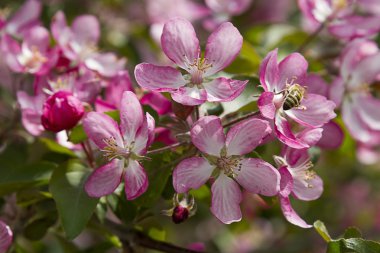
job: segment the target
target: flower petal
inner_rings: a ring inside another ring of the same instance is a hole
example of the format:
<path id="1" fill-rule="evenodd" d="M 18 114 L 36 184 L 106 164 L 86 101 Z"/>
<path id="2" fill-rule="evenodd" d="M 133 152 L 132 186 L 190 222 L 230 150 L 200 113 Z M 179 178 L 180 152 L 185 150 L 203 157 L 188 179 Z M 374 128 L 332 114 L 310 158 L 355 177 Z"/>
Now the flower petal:
<path id="1" fill-rule="evenodd" d="M 371 131 L 367 125 L 363 122 L 359 115 L 358 109 L 358 105 L 353 104 L 349 99 L 345 99 L 343 102 L 342 107 L 342 119 L 353 138 L 362 142 L 369 142 L 373 136 Z"/>
<path id="2" fill-rule="evenodd" d="M 171 92 L 172 97 L 176 102 L 184 105 L 193 106 L 203 104 L 207 99 L 207 93 L 205 89 L 200 89 L 194 86 L 195 87 L 181 87 L 177 90 L 173 92 Z"/>
<path id="3" fill-rule="evenodd" d="M 103 76 L 109 78 L 115 77 L 117 74 L 125 68 L 126 59 L 124 58 L 120 58 L 120 59 L 113 53 L 95 53 L 88 57 L 86 58 L 84 62 L 87 68 L 98 73 Z"/>
<path id="4" fill-rule="evenodd" d="M 328 85 L 326 82 L 320 75 L 312 73 L 314 74 L 312 74 L 307 75 L 307 76 L 304 83 L 306 84 L 304 85 L 307 89 L 307 93 L 312 94 L 317 94 L 326 97 L 328 97 L 329 86 Z"/>
<path id="5" fill-rule="evenodd" d="M 280 176 L 277 170 L 270 164 L 260 159 L 250 158 L 241 160 L 241 170 L 237 172 L 236 181 L 244 188 L 248 191 L 257 194 L 261 194 L 267 196 L 272 196 L 277 195 L 280 189 Z"/>
<path id="6" fill-rule="evenodd" d="M 344 137 L 344 133 L 342 129 L 338 124 L 333 121 L 329 122 L 323 126 L 323 130 L 322 137 L 317 143 L 316 145 L 324 149 L 335 149 L 340 147 L 343 142 Z"/>
<path id="7" fill-rule="evenodd" d="M 260 82 L 262 86 L 266 92 L 278 92 L 281 90 L 277 88 L 277 84 L 279 80 L 279 72 L 277 60 L 277 55 L 278 49 L 274 49 L 273 51 L 269 52 L 262 62 L 260 66 L 259 74 L 260 78 Z"/>
<path id="8" fill-rule="evenodd" d="M 142 126 L 145 119 L 141 105 L 138 99 L 134 93 L 130 91 L 124 91 L 120 105 L 120 129 L 126 143 L 128 145 L 135 141 L 137 130 Z"/>
<path id="9" fill-rule="evenodd" d="M 116 143 L 121 147 L 123 147 L 123 142 L 119 128 L 116 121 L 115 121 L 110 117 L 108 115 L 96 112 L 90 112 L 84 117 L 83 124 L 84 130 L 90 139 L 101 149 L 107 146 L 106 142 L 103 140 L 110 138 L 115 138 Z"/>
<path id="10" fill-rule="evenodd" d="M 96 197 L 98 198 L 113 193 L 120 183 L 123 172 L 123 168 L 124 160 L 114 159 L 112 161 L 98 168 L 90 175 L 85 184 L 85 189 L 88 195 L 92 197 Z"/>
<path id="11" fill-rule="evenodd" d="M 322 138 L 323 128 L 307 128 L 302 131 L 296 134 L 296 138 L 300 140 L 304 143 L 308 144 L 309 146 L 313 146 Z"/>
<path id="12" fill-rule="evenodd" d="M 205 89 L 207 93 L 207 101 L 212 102 L 224 102 L 231 101 L 240 95 L 244 89 L 248 81 L 244 81 L 228 79 L 223 77 L 222 77 L 214 79 L 210 82 L 206 83 L 203 84 Z"/>
<path id="13" fill-rule="evenodd" d="M 380 99 L 376 99 L 372 96 L 364 95 L 366 96 L 361 96 L 357 95 L 359 96 L 355 96 L 351 99 L 354 99 L 358 102 L 355 102 L 361 118 L 365 124 L 367 124 L 370 129 L 375 130 L 380 130 Z"/>
<path id="14" fill-rule="evenodd" d="M 154 142 L 155 136 L 155 120 L 147 111 L 146 113 L 146 117 L 148 132 L 148 138 L 147 147 L 148 147 Z"/>
<path id="15" fill-rule="evenodd" d="M 219 157 L 221 149 L 225 146 L 225 137 L 222 126 L 220 118 L 216 116 L 204 116 L 197 121 L 193 126 L 191 130 L 191 138 L 193 143 L 201 152 Z"/>
<path id="16" fill-rule="evenodd" d="M 363 84 L 370 84 L 374 82 L 379 74 L 380 74 L 380 53 L 375 54 L 367 57 L 360 62 L 356 67 L 354 72 L 352 72 L 351 79 L 347 84 L 348 84 L 349 88 L 354 89 L 361 89 Z"/>
<path id="17" fill-rule="evenodd" d="M 227 154 L 228 156 L 235 155 L 242 155 L 246 154 L 250 152 L 258 146 L 267 135 L 271 133 L 271 127 L 267 121 L 254 118 L 249 119 L 237 124 L 230 129 L 227 135 L 226 140 Z"/>
<path id="18" fill-rule="evenodd" d="M 222 223 L 228 224 L 240 221 L 242 217 L 241 211 L 239 205 L 242 199 L 242 194 L 240 189 L 237 183 L 232 179 L 228 177 L 223 173 L 221 173 L 212 185 L 211 189 L 212 195 L 211 211 Z"/>
<path id="19" fill-rule="evenodd" d="M 7 224 L 0 220 L 0 252 L 7 252 L 7 251 L 11 244 L 13 239 L 13 233 L 9 226 Z"/>
<path id="20" fill-rule="evenodd" d="M 133 160 L 130 159 L 124 175 L 125 185 L 125 192 L 128 200 L 132 200 L 138 197 L 146 191 L 148 186 L 148 178 L 146 173 L 143 167 L 137 161 Z"/>
<path id="21" fill-rule="evenodd" d="M 214 166 L 210 165 L 208 161 L 201 157 L 191 157 L 193 158 L 188 158 L 181 161 L 176 167 L 173 172 L 173 186 L 176 192 L 181 193 L 185 193 L 192 189 L 197 189 L 207 182 L 211 175 L 214 169 Z"/>
<path id="22" fill-rule="evenodd" d="M 20 35 L 17 33 L 20 33 L 22 29 L 26 29 L 32 25 L 37 23 L 40 16 L 41 11 L 42 7 L 41 2 L 37 0 L 27 0 L 21 7 L 10 19 L 7 23 L 6 28 L 7 32 L 14 36 Z"/>
<path id="23" fill-rule="evenodd" d="M 138 84 L 142 87 L 149 90 L 158 91 L 171 91 L 179 88 L 187 84 L 182 75 L 179 71 L 172 67 L 158 66 L 152 64 L 146 63 L 140 63 L 135 68 L 135 77 Z"/>
<path id="24" fill-rule="evenodd" d="M 164 25 L 163 32 L 161 38 L 161 45 L 164 52 L 172 61 L 182 68 L 186 70 L 189 64 L 195 60 L 199 58 L 199 54 L 200 50 L 199 45 L 199 41 L 196 35 L 194 28 L 190 22 L 185 19 L 181 18 L 174 18 L 169 21 Z"/>
<path id="25" fill-rule="evenodd" d="M 380 16 L 368 16 L 368 17 L 352 15 L 336 21 L 331 23 L 328 27 L 329 32 L 337 37 L 349 40 L 360 37 L 365 37 L 376 34 L 380 29 Z"/>
<path id="26" fill-rule="evenodd" d="M 307 171 L 305 170 L 303 171 L 297 172 L 297 176 L 294 177 L 294 180 L 293 193 L 295 197 L 301 200 L 308 201 L 318 199 L 321 195 L 323 191 L 323 182 L 321 178 L 317 175 L 315 175 L 310 179 L 306 180 L 307 177 L 308 179 Z"/>
<path id="27" fill-rule="evenodd" d="M 75 35 L 76 39 L 80 41 L 81 43 L 88 44 L 96 45 L 98 42 L 100 34 L 100 27 L 98 19 L 95 16 L 91 15 L 83 15 L 76 17 L 72 24 L 72 30 Z"/>
<path id="28" fill-rule="evenodd" d="M 301 218 L 299 216 L 292 207 L 290 202 L 289 197 L 281 197 L 280 195 L 279 200 L 280 198 L 280 203 L 283 214 L 288 221 L 289 222 L 297 226 L 304 228 L 311 228 L 312 226 L 308 224 Z"/>
<path id="29" fill-rule="evenodd" d="M 297 138 L 296 137 L 291 130 L 290 126 L 286 119 L 283 117 L 278 113 L 277 112 L 274 123 L 274 129 L 277 136 L 279 140 L 288 146 L 297 149 L 308 148 L 309 146 L 301 140 Z"/>
<path id="30" fill-rule="evenodd" d="M 276 108 L 273 101 L 274 97 L 274 93 L 272 92 L 263 92 L 260 96 L 257 102 L 260 112 L 263 116 L 264 117 L 270 119 L 274 119 L 276 111 Z"/>
<path id="31" fill-rule="evenodd" d="M 286 84 L 291 82 L 292 79 L 296 78 L 295 82 L 303 84 L 302 83 L 305 79 L 308 66 L 308 62 L 306 60 L 301 54 L 297 53 L 292 53 L 282 60 L 279 64 L 279 80 L 276 91 L 280 91 L 284 88 Z"/>
<path id="32" fill-rule="evenodd" d="M 335 106 L 340 106 L 342 102 L 342 100 L 344 96 L 345 89 L 345 85 L 344 80 L 341 77 L 335 78 L 330 87 L 328 98 L 331 100 L 337 105 Z"/>
<path id="33" fill-rule="evenodd" d="M 162 94 L 157 92 L 152 91 L 152 92 L 147 93 L 140 99 L 140 103 L 144 105 L 148 105 L 154 109 L 159 115 L 163 115 L 171 112 L 171 101 Z"/>
<path id="34" fill-rule="evenodd" d="M 313 94 L 307 94 L 309 95 L 301 100 L 301 106 L 304 106 L 306 109 L 293 108 L 284 112 L 288 115 L 288 116 L 300 124 L 309 127 L 320 127 L 335 117 L 337 115 L 334 113 L 335 103 L 326 99 L 324 96 Z"/>
<path id="35" fill-rule="evenodd" d="M 209 37 L 206 44 L 205 58 L 208 62 L 208 63 L 212 64 L 210 68 L 208 68 L 204 74 L 204 76 L 209 76 L 214 74 L 218 72 L 226 67 L 236 58 L 240 51 L 243 43 L 243 38 L 238 29 L 229 22 L 225 22 L 219 26 Z"/>

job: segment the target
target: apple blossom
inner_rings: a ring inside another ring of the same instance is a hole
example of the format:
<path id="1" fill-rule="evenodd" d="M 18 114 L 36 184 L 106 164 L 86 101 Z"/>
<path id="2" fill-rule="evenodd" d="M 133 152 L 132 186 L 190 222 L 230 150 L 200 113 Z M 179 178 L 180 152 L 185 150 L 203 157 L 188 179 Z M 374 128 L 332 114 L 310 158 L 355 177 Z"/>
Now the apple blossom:
<path id="1" fill-rule="evenodd" d="M 148 186 L 148 179 L 144 169 L 138 161 L 143 159 L 147 149 L 153 141 L 154 135 L 154 119 L 148 114 L 144 115 L 140 104 L 135 94 L 127 90 L 123 94 L 120 105 L 120 129 L 116 122 L 107 115 L 97 112 L 91 112 L 86 115 L 83 121 L 84 130 L 92 141 L 99 147 L 103 154 L 109 161 L 108 163 L 95 170 L 88 179 L 85 185 L 85 189 L 89 196 L 94 197 L 101 197 L 113 193 L 120 183 L 122 178 L 124 178 L 126 195 L 129 200 L 135 199 L 145 192 Z"/>
<path id="2" fill-rule="evenodd" d="M 209 36 L 206 46 L 205 56 L 201 58 L 198 38 L 197 38 L 193 27 L 189 21 L 181 18 L 175 18 L 165 24 L 163 33 L 161 38 L 162 48 L 164 52 L 174 63 L 187 72 L 184 76 L 180 71 L 172 67 L 166 66 L 158 66 L 147 63 L 138 64 L 135 69 L 135 74 L 136 80 L 140 86 L 149 90 L 161 92 L 167 91 L 171 93 L 173 100 L 184 105 L 198 105 L 208 101 L 213 102 L 230 101 L 237 97 L 243 90 L 248 81 L 242 81 L 219 77 L 215 79 L 210 77 L 220 71 L 231 63 L 235 59 L 241 48 L 243 39 L 238 30 L 231 23 L 225 22 Z"/>
<path id="3" fill-rule="evenodd" d="M 232 127 L 226 137 L 223 131 L 221 120 L 215 116 L 205 116 L 198 120 L 193 126 L 191 130 L 191 138 L 192 142 L 202 153 L 202 157 L 196 157 L 188 158 L 180 162 L 173 172 L 173 185 L 177 193 L 185 193 L 192 189 L 196 189 L 205 184 L 212 175 L 215 176 L 215 181 L 211 186 L 212 196 L 211 212 L 221 221 L 227 224 L 241 220 L 241 213 L 239 205 L 242 198 L 240 185 L 249 192 L 272 196 L 277 194 L 279 190 L 279 173 L 268 163 L 260 159 L 250 158 L 244 158 L 244 155 L 250 152 L 262 142 L 263 138 L 271 132 L 268 122 L 257 119 L 250 119 L 242 122 Z"/>
<path id="4" fill-rule="evenodd" d="M 336 106 L 333 102 L 328 100 L 323 96 L 307 92 L 307 85 L 304 81 L 308 65 L 303 56 L 297 53 L 293 53 L 286 57 L 279 63 L 277 63 L 277 48 L 268 54 L 261 64 L 260 69 L 260 83 L 264 90 L 258 100 L 258 106 L 263 117 L 274 121 L 274 130 L 276 135 L 280 141 L 289 146 L 295 148 L 306 148 L 310 146 L 303 140 L 297 137 L 292 131 L 289 119 L 295 122 L 300 126 L 304 128 L 320 128 L 336 116 L 333 110 Z"/>
<path id="5" fill-rule="evenodd" d="M 7 252 L 12 242 L 13 238 L 13 233 L 9 226 L 2 221 L 0 219 L 0 252 Z"/>

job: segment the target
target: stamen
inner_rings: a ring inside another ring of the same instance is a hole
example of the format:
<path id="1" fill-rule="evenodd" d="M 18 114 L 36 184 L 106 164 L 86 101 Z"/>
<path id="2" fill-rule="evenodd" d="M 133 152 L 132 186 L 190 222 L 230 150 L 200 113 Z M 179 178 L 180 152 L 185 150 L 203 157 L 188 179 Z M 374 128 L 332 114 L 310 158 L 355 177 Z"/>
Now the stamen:
<path id="1" fill-rule="evenodd" d="M 217 162 L 217 167 L 228 176 L 234 178 L 237 176 L 240 171 L 241 171 L 242 167 L 241 158 L 227 157 L 223 156 L 225 157 L 218 158 Z"/>
<path id="2" fill-rule="evenodd" d="M 124 148 L 117 145 L 116 140 L 112 135 L 111 137 L 103 139 L 103 141 L 106 145 L 106 147 L 104 147 L 101 151 L 105 154 L 103 154 L 106 159 L 110 161 L 116 158 L 129 158 L 130 154 L 131 154 L 129 150 L 129 149 Z"/>
<path id="3" fill-rule="evenodd" d="M 203 80 L 203 76 L 207 69 L 212 67 L 213 65 L 214 64 L 210 63 L 208 59 L 204 58 L 199 58 L 195 59 L 192 61 L 189 60 L 186 55 L 184 55 L 185 61 L 185 65 L 191 77 L 190 79 L 191 83 L 197 85 L 202 84 Z"/>

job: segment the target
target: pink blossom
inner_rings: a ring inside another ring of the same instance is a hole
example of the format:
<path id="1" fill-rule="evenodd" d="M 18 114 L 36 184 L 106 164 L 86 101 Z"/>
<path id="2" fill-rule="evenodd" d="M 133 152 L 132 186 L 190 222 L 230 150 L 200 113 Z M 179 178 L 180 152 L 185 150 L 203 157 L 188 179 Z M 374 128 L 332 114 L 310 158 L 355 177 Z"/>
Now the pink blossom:
<path id="1" fill-rule="evenodd" d="M 303 138 L 308 137 L 302 134 L 295 134 L 292 130 L 289 120 L 293 121 L 304 129 L 312 129 L 321 127 L 337 115 L 334 112 L 335 104 L 331 101 L 327 100 L 326 97 L 316 94 L 308 93 L 306 88 L 307 84 L 304 82 L 306 75 L 308 64 L 304 57 L 298 53 L 293 53 L 286 57 L 279 63 L 277 63 L 277 49 L 270 52 L 263 61 L 260 67 L 260 81 L 264 91 L 259 98 L 258 102 L 258 106 L 263 117 L 274 121 L 274 127 L 275 133 L 279 140 L 288 146 L 299 149 L 310 147 Z"/>
<path id="2" fill-rule="evenodd" d="M 289 195 L 291 194 L 298 199 L 305 201 L 315 200 L 320 197 L 323 191 L 323 182 L 319 176 L 311 169 L 313 165 L 310 160 L 307 149 L 297 149 L 285 148 L 282 157 L 275 156 L 275 161 L 279 167 L 279 171 L 281 175 L 281 182 L 279 196 L 282 211 L 286 219 L 293 224 L 305 228 L 313 227 L 299 217 L 292 207 L 290 202 Z"/>
<path id="3" fill-rule="evenodd" d="M 349 43 L 342 53 L 340 67 L 340 76 L 335 79 L 330 90 L 330 97 L 337 105 L 341 105 L 343 120 L 352 137 L 361 142 L 371 145 L 380 143 L 378 136 L 380 132 L 380 112 L 378 109 L 380 105 L 380 100 L 374 97 L 370 92 L 372 84 L 377 81 L 378 76 L 380 73 L 380 53 L 376 43 L 368 40 L 359 39 Z"/>
<path id="4" fill-rule="evenodd" d="M 39 23 L 39 18 L 41 11 L 41 2 L 38 0 L 28 0 L 8 19 L 3 19 L 3 21 L 1 16 L 0 19 L 0 33 L 3 32 L 12 36 L 19 37 L 31 28 Z"/>
<path id="5" fill-rule="evenodd" d="M 50 70 L 55 64 L 58 58 L 58 54 L 56 48 L 50 48 L 50 41 L 49 32 L 44 27 L 36 26 L 26 32 L 22 43 L 20 44 L 9 35 L 4 35 L 1 46 L 4 53 L 5 59 L 10 69 L 16 72 L 27 73 L 38 75 L 44 75 L 50 71 Z"/>
<path id="6" fill-rule="evenodd" d="M 125 91 L 122 97 L 120 111 L 120 126 L 110 117 L 104 114 L 96 112 L 91 112 L 86 115 L 83 121 L 84 130 L 90 138 L 100 149 L 109 162 L 94 171 L 88 179 L 85 185 L 85 189 L 89 196 L 96 197 L 104 196 L 113 193 L 120 183 L 122 178 L 124 178 L 125 184 L 125 191 L 127 199 L 131 200 L 136 198 L 145 192 L 148 186 L 148 179 L 144 169 L 138 161 L 143 159 L 147 149 L 153 141 L 154 135 L 154 120 L 148 113 L 144 116 L 142 108 L 135 94 L 129 91 Z"/>
<path id="7" fill-rule="evenodd" d="M 82 117 L 84 113 L 84 108 L 81 101 L 76 98 L 72 93 L 65 91 L 58 91 L 48 98 L 45 102 L 43 106 L 41 120 L 43 127 L 47 130 L 55 132 L 59 132 L 63 130 L 68 130 L 74 127 Z"/>
<path id="8" fill-rule="evenodd" d="M 99 40 L 100 32 L 100 26 L 96 17 L 91 15 L 83 15 L 75 18 L 70 28 L 67 24 L 65 16 L 63 12 L 59 11 L 54 17 L 51 26 L 53 36 L 65 57 L 78 64 L 82 64 L 89 69 L 97 72 L 101 75 L 108 78 L 116 75 L 119 71 L 123 70 L 126 62 L 124 58 L 119 59 L 114 53 L 98 53 L 97 44 Z"/>
<path id="9" fill-rule="evenodd" d="M 12 243 L 13 237 L 13 233 L 9 226 L 2 221 L 0 219 L 0 252 L 4 253 L 7 252 L 7 251 Z"/>
<path id="10" fill-rule="evenodd" d="M 207 29 L 212 31 L 216 28 L 222 23 L 229 20 L 233 16 L 237 16 L 246 11 L 250 6 L 253 0 L 205 0 L 206 5 L 212 10 L 212 17 L 206 20 L 205 20 L 204 24 Z"/>
<path id="11" fill-rule="evenodd" d="M 327 24 L 328 30 L 331 34 L 340 38 L 350 40 L 359 37 L 367 37 L 375 34 L 380 31 L 380 16 L 378 12 L 369 10 L 373 8 L 374 3 L 371 1 L 358 1 L 346 0 L 342 1 L 324 0 L 298 0 L 299 6 L 306 20 L 307 24 L 311 29 L 315 29 L 322 23 L 326 22 Z"/>
<path id="12" fill-rule="evenodd" d="M 17 91 L 17 100 L 20 106 L 22 118 L 21 119 L 23 125 L 28 132 L 33 135 L 36 136 L 40 135 L 44 130 L 41 121 L 42 111 L 43 105 L 45 101 L 47 96 L 41 93 L 34 96 L 29 96 L 26 92 L 22 91 Z"/>
<path id="13" fill-rule="evenodd" d="M 241 48 L 243 39 L 238 30 L 231 23 L 225 22 L 209 36 L 206 46 L 205 56 L 201 58 L 200 51 L 199 42 L 191 23 L 184 19 L 180 18 L 176 18 L 165 24 L 164 30 L 161 39 L 162 47 L 165 54 L 175 63 L 188 73 L 182 75 L 180 71 L 172 67 L 166 66 L 158 66 L 147 63 L 143 63 L 136 66 L 135 71 L 136 80 L 140 86 L 149 90 L 161 92 L 170 92 L 174 100 L 179 103 L 186 105 L 198 105 L 208 101 L 213 102 L 230 101 L 237 97 L 243 90 L 248 81 L 244 81 L 234 80 L 222 77 L 216 78 L 210 77 L 220 71 L 231 63 L 235 59 Z"/>
<path id="14" fill-rule="evenodd" d="M 241 211 L 239 205 L 242 199 L 242 194 L 239 185 L 250 192 L 270 196 L 276 195 L 279 190 L 279 172 L 269 164 L 260 159 L 250 158 L 244 158 L 244 155 L 250 152 L 262 142 L 263 138 L 271 132 L 268 122 L 257 119 L 250 119 L 233 126 L 225 137 L 220 118 L 213 116 L 205 116 L 198 120 L 193 126 L 191 130 L 191 138 L 192 142 L 202 153 L 202 157 L 194 157 L 185 159 L 178 164 L 173 173 L 173 186 L 177 193 L 185 193 L 191 189 L 196 189 L 205 184 L 210 177 L 215 175 L 216 179 L 211 188 L 212 196 L 211 212 L 222 222 L 228 224 L 241 220 Z"/>
<path id="15" fill-rule="evenodd" d="M 192 0 L 147 0 L 146 3 L 147 4 L 146 9 L 149 20 L 151 24 L 150 31 L 152 38 L 159 43 L 163 30 L 164 24 L 171 19 L 175 17 L 180 17 L 189 20 L 190 22 L 198 20 L 208 15 L 209 15 L 210 11 L 207 7 Z"/>

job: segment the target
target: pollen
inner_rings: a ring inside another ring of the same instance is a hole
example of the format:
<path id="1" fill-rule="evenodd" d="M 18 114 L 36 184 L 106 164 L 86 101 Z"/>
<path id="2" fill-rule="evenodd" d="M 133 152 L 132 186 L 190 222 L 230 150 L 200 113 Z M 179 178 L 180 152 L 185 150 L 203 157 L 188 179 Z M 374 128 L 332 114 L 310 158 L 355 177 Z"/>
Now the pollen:
<path id="1" fill-rule="evenodd" d="M 209 62 L 209 60 L 205 58 L 198 58 L 193 60 L 192 62 L 188 60 L 186 56 L 185 55 L 186 63 L 186 67 L 191 77 L 190 79 L 191 83 L 197 85 L 202 84 L 203 80 L 203 76 L 206 72 L 206 70 L 214 66 L 213 65 L 213 64 Z"/>
<path id="2" fill-rule="evenodd" d="M 241 159 L 240 158 L 228 157 L 224 157 L 226 156 L 219 158 L 216 163 L 218 168 L 228 176 L 234 178 L 237 176 L 240 171 L 241 171 L 242 167 Z"/>
<path id="3" fill-rule="evenodd" d="M 104 138 L 103 141 L 106 145 L 101 151 L 103 152 L 103 156 L 109 161 L 114 159 L 117 158 L 121 159 L 122 158 L 129 158 L 130 154 L 130 152 L 128 149 L 121 147 L 116 143 L 116 139 L 112 136 L 108 138 Z"/>

